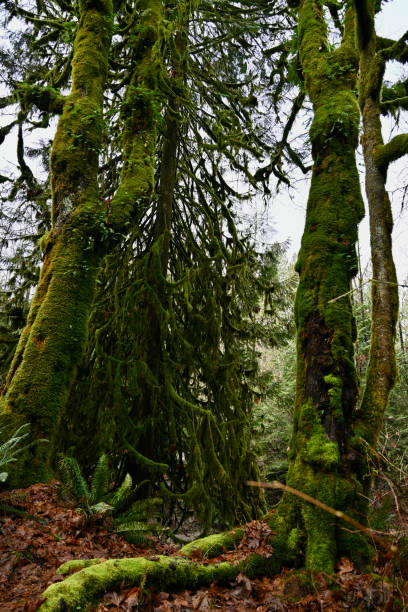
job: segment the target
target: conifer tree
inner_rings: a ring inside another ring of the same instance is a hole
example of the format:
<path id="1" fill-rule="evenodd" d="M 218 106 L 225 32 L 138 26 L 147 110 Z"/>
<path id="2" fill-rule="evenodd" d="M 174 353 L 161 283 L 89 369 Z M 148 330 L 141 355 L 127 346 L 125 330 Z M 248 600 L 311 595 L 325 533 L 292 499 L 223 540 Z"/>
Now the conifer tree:
<path id="1" fill-rule="evenodd" d="M 99 192 L 94 184 L 96 227 L 83 227 L 90 233 L 83 250 L 93 263 L 73 267 L 75 278 L 86 272 L 92 276 L 85 283 L 89 290 L 83 310 L 91 324 L 84 361 L 78 360 L 89 330 L 82 324 L 75 353 L 70 345 L 61 349 L 60 358 L 66 350 L 65 389 L 58 382 L 59 398 L 52 392 L 53 409 L 40 420 L 35 401 L 45 402 L 48 391 L 34 397 L 32 405 L 21 397 L 21 405 L 36 434 L 50 438 L 49 453 L 54 459 L 61 450 L 75 453 L 89 470 L 103 450 L 120 453 L 121 470 L 131 471 L 136 480 L 150 480 L 150 489 L 163 485 L 172 499 L 184 500 L 182 505 L 195 507 L 208 529 L 214 509 L 229 523 L 255 516 L 263 503 L 244 486 L 245 479 L 257 476 L 250 434 L 252 398 L 251 381 L 256 373 L 254 340 L 268 333 L 253 318 L 253 307 L 264 293 L 272 304 L 282 292 L 276 278 L 262 279 L 260 272 L 261 259 L 237 231 L 234 210 L 239 202 L 250 198 L 232 187 L 232 181 L 224 176 L 226 164 L 244 177 L 252 196 L 261 185 L 250 171 L 250 158 L 260 159 L 270 147 L 270 138 L 256 96 L 260 87 L 248 62 L 263 59 L 254 53 L 253 32 L 267 41 L 273 29 L 270 13 L 281 19 L 282 7 L 266 11 L 264 4 L 251 5 L 251 12 L 219 2 L 215 10 L 181 2 L 163 7 L 163 17 L 141 4 L 116 6 L 114 17 L 115 37 L 107 55 L 108 73 L 98 113 L 107 121 L 103 130 L 97 127 L 100 140 L 100 161 L 97 171 Z M 42 17 L 13 4 L 7 10 L 32 24 L 38 40 L 25 43 L 46 60 L 50 72 L 45 76 L 28 63 L 24 80 L 13 87 L 28 120 L 34 104 L 45 117 L 63 111 L 52 153 L 52 179 L 70 181 L 62 166 L 73 152 L 77 162 L 95 152 L 80 130 L 95 131 L 90 114 L 67 128 L 64 112 L 69 105 L 58 89 L 69 85 L 71 63 L 76 66 L 77 41 L 83 20 L 74 7 L 64 5 L 62 18 L 55 15 L 57 4 L 44 4 Z M 43 455 L 20 473 L 25 482 L 52 474 L 52 464 L 42 448 Z M 52 236 L 71 218 L 68 210 L 63 224 L 54 211 L 53 228 L 42 241 L 47 258 L 52 251 Z M 20 414 L 12 402 L 12 377 L 10 373 L 3 396 L 4 416 Z M 202 354 L 192 352 L 198 336 L 201 340 Z M 23 345 L 17 351 L 25 368 Z M 272 271 L 276 257 L 271 252 L 269 267 Z M 55 151 L 60 140 L 61 165 Z M 96 295 L 90 290 L 97 276 Z M 216 78 L 215 67 L 226 77 Z M 195 28 L 198 15 L 202 27 Z"/>

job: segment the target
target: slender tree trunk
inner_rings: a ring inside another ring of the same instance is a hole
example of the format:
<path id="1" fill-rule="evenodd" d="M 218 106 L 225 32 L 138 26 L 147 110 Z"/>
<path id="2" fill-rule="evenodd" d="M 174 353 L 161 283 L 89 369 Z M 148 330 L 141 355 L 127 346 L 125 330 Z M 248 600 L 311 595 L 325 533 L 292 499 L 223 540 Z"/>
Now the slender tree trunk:
<path id="1" fill-rule="evenodd" d="M 306 90 L 313 105 L 314 117 L 310 132 L 314 164 L 304 232 L 297 267 L 300 278 L 295 307 L 297 330 L 297 388 L 293 430 L 289 454 L 288 484 L 337 509 L 356 508 L 361 484 L 354 479 L 347 454 L 358 394 L 353 354 L 355 327 L 349 296 L 341 297 L 350 290 L 351 281 L 357 271 L 356 245 L 358 224 L 364 213 L 355 158 L 360 116 L 355 91 L 357 82 L 358 56 L 354 40 L 354 8 L 349 4 L 347 9 L 342 44 L 332 52 L 328 44 L 323 2 L 319 0 L 302 0 L 299 5 L 298 49 Z M 363 547 L 350 551 L 347 542 L 353 538 L 344 538 L 333 517 L 285 493 L 272 520 L 278 534 L 274 539 L 277 559 L 302 564 L 301 550 L 305 553 L 307 566 L 316 571 L 333 572 L 336 558 L 346 554 L 355 560 L 364 555 Z"/>
<path id="2" fill-rule="evenodd" d="M 360 30 L 360 75 L 359 98 L 362 114 L 364 131 L 362 140 L 366 172 L 365 182 L 369 208 L 372 266 L 372 322 L 370 356 L 364 393 L 354 426 L 356 457 L 360 480 L 364 481 L 364 495 L 369 498 L 371 487 L 370 461 L 375 453 L 388 399 L 396 378 L 395 336 L 398 313 L 398 288 L 395 268 L 392 255 L 392 235 L 393 222 L 390 200 L 385 188 L 388 165 L 384 165 L 377 157 L 377 152 L 383 145 L 380 116 L 380 99 L 385 63 L 382 53 L 376 53 L 376 36 L 374 26 L 374 3 L 368 3 L 367 15 L 370 28 L 365 30 L 365 36 Z"/>
<path id="3" fill-rule="evenodd" d="M 168 335 L 168 325 L 163 313 L 169 310 L 169 298 L 166 280 L 169 262 L 173 210 L 180 136 L 181 103 L 180 99 L 184 86 L 184 70 L 187 48 L 187 36 L 183 28 L 175 34 L 171 73 L 172 77 L 168 84 L 169 92 L 165 114 L 165 127 L 163 138 L 155 225 L 152 231 L 154 243 L 148 255 L 149 261 L 143 269 L 145 275 L 144 282 L 150 288 L 142 316 L 146 318 L 146 326 L 138 340 L 142 356 L 155 380 L 155 385 L 149 378 L 141 382 L 140 395 L 135 402 L 130 417 L 138 426 L 144 425 L 137 444 L 129 443 L 129 437 L 125 431 L 125 442 L 128 450 L 126 468 L 137 481 L 154 481 L 154 474 L 166 472 L 166 464 L 153 462 L 169 461 L 177 444 L 177 439 L 171 439 L 172 424 L 169 424 L 169 432 L 164 446 L 163 432 L 158 430 L 157 424 L 163 419 L 163 402 L 171 403 L 166 387 L 165 346 Z M 159 307 L 154 307 L 149 293 L 154 292 Z M 141 490 L 140 495 L 149 495 L 153 492 L 150 484 L 149 491 Z M 148 458 L 145 463 L 142 458 Z"/>

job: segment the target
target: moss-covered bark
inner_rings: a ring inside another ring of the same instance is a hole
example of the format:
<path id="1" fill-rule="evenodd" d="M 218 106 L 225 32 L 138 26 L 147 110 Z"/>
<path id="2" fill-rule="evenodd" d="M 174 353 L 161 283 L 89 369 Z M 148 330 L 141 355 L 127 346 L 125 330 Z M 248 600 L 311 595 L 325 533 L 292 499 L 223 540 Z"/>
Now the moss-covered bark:
<path id="1" fill-rule="evenodd" d="M 357 398 L 357 379 L 353 361 L 354 321 L 349 297 L 333 300 L 349 291 L 351 281 L 357 270 L 355 247 L 358 224 L 364 213 L 355 159 L 360 115 L 355 91 L 357 83 L 358 57 L 354 39 L 354 10 L 350 4 L 347 8 L 342 44 L 336 49 L 330 50 L 322 0 L 302 0 L 299 5 L 298 50 L 306 90 L 313 105 L 314 117 L 310 132 L 314 164 L 302 244 L 297 263 L 300 278 L 295 307 L 297 330 L 297 389 L 293 433 L 290 445 L 287 483 L 332 507 L 343 510 L 358 512 L 360 484 L 354 477 L 347 456 Z M 278 534 L 274 539 L 276 555 L 286 562 L 303 563 L 302 550 L 305 554 L 307 566 L 316 571 L 333 572 L 336 558 L 345 554 L 357 560 L 366 556 L 364 546 L 351 550 L 352 538 L 344 538 L 340 526 L 325 512 L 285 493 L 271 522 Z"/>
<path id="2" fill-rule="evenodd" d="M 274 566 L 271 558 L 251 554 L 246 560 L 232 564 L 227 562 L 204 565 L 194 563 L 188 558 L 195 551 L 199 550 L 209 558 L 217 556 L 224 550 L 230 549 L 244 537 L 243 529 L 237 529 L 232 531 L 213 535 L 192 542 L 181 549 L 182 557 L 171 557 L 157 556 L 154 561 L 143 558 L 114 559 L 106 561 L 102 559 L 74 560 L 64 563 L 57 571 L 62 575 L 78 570 L 63 581 L 52 585 L 41 596 L 46 600 L 39 608 L 40 612 L 56 612 L 61 609 L 61 598 L 68 609 L 76 609 L 76 606 L 85 606 L 88 602 L 100 599 L 104 592 L 119 586 L 124 582 L 130 586 L 135 585 L 153 586 L 161 590 L 175 590 L 185 588 L 193 589 L 203 586 L 209 586 L 214 580 L 222 584 L 233 582 L 241 571 L 251 577 L 270 574 Z"/>
<path id="3" fill-rule="evenodd" d="M 45 259 L 39 284 L 32 303 L 26 327 L 22 335 L 8 375 L 1 402 L 1 416 L 13 427 L 24 422 L 31 422 L 33 437 L 51 438 L 60 409 L 66 400 L 75 366 L 80 356 L 83 342 L 86 336 L 88 312 L 92 297 L 98 254 L 96 245 L 101 239 L 102 213 L 97 184 L 98 158 L 102 132 L 102 97 L 107 68 L 112 26 L 112 4 L 110 0 L 99 2 L 83 0 L 80 4 L 80 21 L 74 47 L 72 82 L 72 91 L 65 101 L 54 142 L 51 157 L 51 175 L 53 230 L 42 240 Z M 51 474 L 48 462 L 49 446 L 41 445 L 32 448 L 13 470 L 10 480 L 11 484 L 28 484 L 40 479 L 45 479 Z"/>
<path id="4" fill-rule="evenodd" d="M 385 188 L 388 164 L 406 152 L 408 135 L 402 134 L 395 137 L 386 146 L 383 142 L 380 117 L 381 113 L 381 92 L 387 54 L 386 50 L 377 51 L 377 44 L 374 23 L 374 3 L 369 3 L 358 12 L 359 23 L 367 23 L 371 26 L 365 28 L 365 36 L 360 35 L 360 73 L 359 98 L 362 114 L 364 131 L 362 140 L 366 173 L 365 182 L 369 208 L 372 268 L 373 279 L 372 286 L 372 321 L 370 355 L 364 392 L 360 408 L 357 413 L 354 432 L 355 436 L 353 445 L 356 451 L 356 466 L 360 478 L 364 483 L 364 495 L 369 499 L 371 484 L 370 460 L 375 452 L 389 395 L 396 379 L 395 337 L 398 308 L 398 288 L 395 268 L 392 255 L 392 233 L 393 223 L 390 199 Z"/>
<path id="5" fill-rule="evenodd" d="M 184 588 L 194 589 L 200 586 L 208 586 L 216 580 L 221 583 L 232 582 L 241 570 L 240 566 L 235 566 L 225 563 L 204 566 L 197 563 L 193 563 L 187 559 L 166 557 L 160 556 L 154 561 L 143 558 L 114 559 L 98 563 L 96 560 L 83 569 L 67 578 L 62 582 L 51 585 L 42 595 L 47 600 L 39 608 L 39 612 L 56 612 L 61 609 L 61 598 L 65 609 L 77 610 L 76 606 L 85 606 L 88 602 L 98 600 L 105 591 L 119 587 L 124 582 L 131 585 L 155 586 L 161 590 L 174 590 Z"/>
<path id="6" fill-rule="evenodd" d="M 51 459 L 59 444 L 55 439 L 56 425 L 66 402 L 87 333 L 87 325 L 99 263 L 115 242 L 115 237 L 127 231 L 137 210 L 153 192 L 156 126 L 160 113 L 155 79 L 162 13 L 162 2 L 147 0 L 140 4 L 140 23 L 136 24 L 137 34 L 134 38 L 132 75 L 122 107 L 124 130 L 122 138 L 123 166 L 120 184 L 107 212 L 100 200 L 97 180 L 99 153 L 103 132 L 102 106 L 113 19 L 113 9 L 110 0 L 99 2 L 84 0 L 80 4 L 80 21 L 75 41 L 72 65 L 72 90 L 65 100 L 51 154 L 52 216 L 52 230 L 42 239 L 45 261 L 26 327 L 23 333 L 9 373 L 1 402 L 1 415 L 13 428 L 24 422 L 31 422 L 33 436 L 50 439 L 50 445 L 35 446 L 16 464 L 9 482 L 13 485 L 25 485 L 51 477 Z"/>

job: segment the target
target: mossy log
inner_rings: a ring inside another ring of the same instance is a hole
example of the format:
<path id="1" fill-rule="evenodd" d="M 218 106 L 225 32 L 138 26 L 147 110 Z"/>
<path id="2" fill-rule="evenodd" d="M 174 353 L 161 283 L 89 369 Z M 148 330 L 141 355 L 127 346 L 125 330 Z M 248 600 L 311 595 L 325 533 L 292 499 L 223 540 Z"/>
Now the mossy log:
<path id="1" fill-rule="evenodd" d="M 61 582 L 52 584 L 41 596 L 46 600 L 39 608 L 40 612 L 53 612 L 61 609 L 61 599 L 68 609 L 74 609 L 78 606 L 85 606 L 89 601 L 98 600 L 104 592 L 118 587 L 123 581 L 130 586 L 142 585 L 155 587 L 162 590 L 175 590 L 185 588 L 193 589 L 203 586 L 209 586 L 214 580 L 224 585 L 232 582 L 241 571 L 251 577 L 270 574 L 275 570 L 275 564 L 271 559 L 252 554 L 244 561 L 234 564 L 226 562 L 203 565 L 192 561 L 187 557 L 198 549 L 209 558 L 217 555 L 227 549 L 231 549 L 244 535 L 243 530 L 239 528 L 229 532 L 217 534 L 193 541 L 185 546 L 180 551 L 185 557 L 156 556 L 153 561 L 142 557 L 106 560 L 100 559 L 74 560 L 65 563 L 57 570 L 62 576 L 72 571 L 79 570 Z"/>
<path id="2" fill-rule="evenodd" d="M 187 559 L 161 556 L 156 557 L 154 561 L 143 558 L 131 558 L 107 560 L 99 563 L 95 560 L 85 568 L 76 573 L 71 575 L 62 582 L 52 584 L 41 596 L 47 600 L 39 607 L 39 612 L 58 612 L 61 608 L 61 599 L 65 609 L 75 609 L 101 597 L 105 591 L 119 587 L 122 582 L 133 585 L 155 586 L 162 590 L 174 590 L 184 588 L 194 589 L 200 586 L 208 586 L 215 580 L 221 583 L 227 583 L 233 581 L 240 571 L 240 566 L 234 566 L 228 563 L 214 564 L 205 566 L 198 563 L 194 563 Z M 64 566 L 60 569 L 65 572 L 68 567 L 74 567 L 78 562 Z"/>
<path id="3" fill-rule="evenodd" d="M 194 551 L 198 550 L 208 558 L 213 558 L 219 555 L 225 550 L 231 550 L 238 542 L 242 540 L 244 536 L 244 532 L 242 528 L 238 528 L 228 532 L 213 534 L 190 542 L 181 548 L 180 552 L 185 556 L 189 557 Z"/>

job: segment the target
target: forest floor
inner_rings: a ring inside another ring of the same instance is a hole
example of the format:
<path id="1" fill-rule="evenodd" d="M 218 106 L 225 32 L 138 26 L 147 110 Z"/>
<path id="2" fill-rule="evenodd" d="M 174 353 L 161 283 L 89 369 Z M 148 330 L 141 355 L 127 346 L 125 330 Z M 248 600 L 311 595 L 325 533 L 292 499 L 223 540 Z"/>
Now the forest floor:
<path id="1" fill-rule="evenodd" d="M 177 555 L 178 547 L 171 542 L 152 537 L 149 545 L 135 546 L 110 531 L 107 522 L 85 523 L 83 515 L 70 503 L 62 500 L 59 494 L 59 484 L 55 481 L 48 484 L 37 484 L 27 489 L 0 493 L 0 505 L 9 504 L 36 517 L 17 516 L 0 510 L 0 612 L 33 612 L 42 604 L 41 595 L 50 584 L 64 579 L 56 571 L 61 564 L 70 559 L 103 558 L 117 558 L 141 556 L 154 560 L 156 555 Z M 363 611 L 408 610 L 408 582 L 396 569 L 395 561 L 384 555 L 378 554 L 375 570 L 376 574 L 371 575 L 359 573 L 347 559 L 341 560 L 334 577 L 295 572 L 284 569 L 278 576 L 251 580 L 241 573 L 230 587 L 222 587 L 215 584 L 206 589 L 169 593 L 122 584 L 118 591 L 106 592 L 100 604 L 86 607 L 88 611 L 98 612 L 140 610 L 147 612 L 176 612 L 212 610 L 235 612 L 297 611 L 302 610 L 335 612 L 345 610 Z M 255 551 L 266 556 L 273 554 L 268 542 L 268 526 L 259 520 L 246 525 L 244 540 L 235 550 L 210 560 L 198 555 L 193 560 L 205 563 L 227 560 L 237 562 Z"/>

